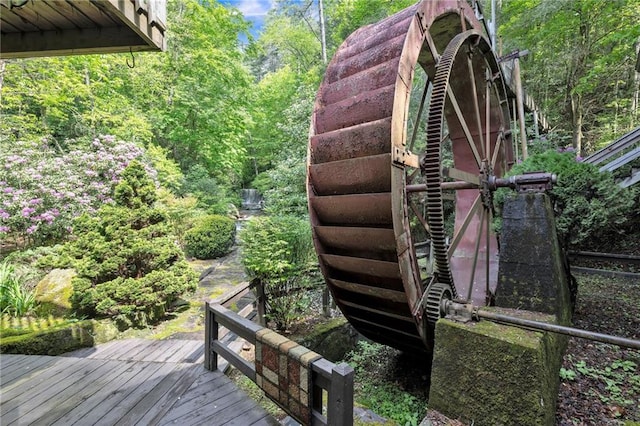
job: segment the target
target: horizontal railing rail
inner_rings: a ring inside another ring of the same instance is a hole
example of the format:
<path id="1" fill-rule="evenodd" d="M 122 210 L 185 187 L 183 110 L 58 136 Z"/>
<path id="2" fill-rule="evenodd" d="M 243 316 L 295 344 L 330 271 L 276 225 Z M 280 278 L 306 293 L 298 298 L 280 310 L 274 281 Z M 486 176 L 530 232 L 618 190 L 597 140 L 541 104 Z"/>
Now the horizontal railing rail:
<path id="1" fill-rule="evenodd" d="M 226 360 L 258 385 L 268 397 L 281 407 L 285 412 L 304 425 L 330 425 L 340 426 L 353 425 L 353 368 L 344 363 L 337 365 L 325 359 L 306 348 L 272 331 L 238 315 L 221 305 L 206 303 L 205 334 L 205 369 L 214 370 L 218 367 L 218 355 Z M 251 363 L 232 351 L 219 340 L 221 326 L 226 328 L 256 347 L 255 363 Z"/>

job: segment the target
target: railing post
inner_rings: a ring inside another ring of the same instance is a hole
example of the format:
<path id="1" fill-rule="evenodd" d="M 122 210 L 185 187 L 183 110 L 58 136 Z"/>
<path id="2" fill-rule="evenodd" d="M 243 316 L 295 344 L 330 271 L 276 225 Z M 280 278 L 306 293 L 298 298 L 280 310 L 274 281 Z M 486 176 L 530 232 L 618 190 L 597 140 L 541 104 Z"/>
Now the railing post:
<path id="1" fill-rule="evenodd" d="M 328 400 L 327 423 L 333 426 L 353 426 L 353 394 L 354 372 L 353 368 L 346 363 L 342 363 L 333 367 L 332 372 L 330 388 L 328 394 Z"/>
<path id="2" fill-rule="evenodd" d="M 214 312 L 210 308 L 209 302 L 206 302 L 205 307 L 205 354 L 204 364 L 205 368 L 211 371 L 215 371 L 217 368 L 217 353 L 214 352 L 212 342 L 218 340 L 218 336 L 219 328 L 218 324 L 215 320 Z"/>

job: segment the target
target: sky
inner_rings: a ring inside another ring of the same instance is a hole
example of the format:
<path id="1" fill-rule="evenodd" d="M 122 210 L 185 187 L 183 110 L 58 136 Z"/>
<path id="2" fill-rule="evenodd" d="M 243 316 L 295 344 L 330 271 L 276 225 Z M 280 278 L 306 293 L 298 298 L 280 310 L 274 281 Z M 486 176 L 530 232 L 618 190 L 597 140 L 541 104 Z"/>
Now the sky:
<path id="1" fill-rule="evenodd" d="M 255 37 L 262 28 L 264 24 L 268 11 L 273 7 L 274 0 L 219 0 L 220 3 L 226 6 L 234 7 L 240 10 L 246 20 L 252 22 L 253 26 L 251 32 Z"/>

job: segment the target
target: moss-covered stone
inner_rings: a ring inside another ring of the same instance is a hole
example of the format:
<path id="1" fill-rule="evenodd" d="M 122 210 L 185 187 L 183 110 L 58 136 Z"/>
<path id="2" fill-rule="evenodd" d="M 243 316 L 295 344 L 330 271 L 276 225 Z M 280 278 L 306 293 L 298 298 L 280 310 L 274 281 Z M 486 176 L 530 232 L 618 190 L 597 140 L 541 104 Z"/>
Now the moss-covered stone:
<path id="1" fill-rule="evenodd" d="M 333 362 L 336 362 L 343 359 L 347 352 L 351 351 L 361 337 L 347 321 L 344 317 L 338 317 L 317 325 L 309 334 L 297 337 L 292 335 L 292 339 L 306 347 L 320 354 L 325 358 Z"/>
<path id="2" fill-rule="evenodd" d="M 71 304 L 70 299 L 73 292 L 72 280 L 77 274 L 74 269 L 53 269 L 36 285 L 36 299 L 39 303 L 38 314 L 42 316 L 46 316 L 50 315 L 62 317 L 68 315 L 71 311 Z"/>
<path id="3" fill-rule="evenodd" d="M 20 330 L 21 334 L 7 333 L 8 329 L 3 329 L 0 339 L 0 353 L 26 354 L 33 355 L 57 355 L 85 347 L 93 346 L 111 340 L 117 336 L 117 328 L 109 321 L 86 320 L 82 321 L 66 321 L 58 319 L 45 328 L 42 321 L 38 321 L 39 326 L 14 329 Z"/>
<path id="4" fill-rule="evenodd" d="M 559 382 L 559 371 L 567 338 L 550 333 L 540 333 L 485 321 L 464 324 L 441 318 L 436 326 L 434 355 L 428 408 L 437 410 L 451 418 L 457 418 L 476 425 L 553 425 Z M 547 315 L 543 318 L 536 314 L 538 320 L 554 321 L 554 317 Z"/>

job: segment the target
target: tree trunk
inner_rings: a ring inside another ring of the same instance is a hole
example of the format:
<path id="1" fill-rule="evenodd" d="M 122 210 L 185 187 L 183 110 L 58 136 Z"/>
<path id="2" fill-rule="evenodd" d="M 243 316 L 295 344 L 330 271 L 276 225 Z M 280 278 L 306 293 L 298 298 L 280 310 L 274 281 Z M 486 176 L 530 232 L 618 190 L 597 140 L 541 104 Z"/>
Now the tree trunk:
<path id="1" fill-rule="evenodd" d="M 582 100 L 580 95 L 574 94 L 570 94 L 572 120 L 573 134 L 573 139 L 572 144 L 578 155 L 582 155 L 582 146 L 583 132 L 582 134 L 583 117 Z"/>

